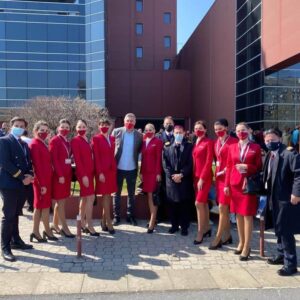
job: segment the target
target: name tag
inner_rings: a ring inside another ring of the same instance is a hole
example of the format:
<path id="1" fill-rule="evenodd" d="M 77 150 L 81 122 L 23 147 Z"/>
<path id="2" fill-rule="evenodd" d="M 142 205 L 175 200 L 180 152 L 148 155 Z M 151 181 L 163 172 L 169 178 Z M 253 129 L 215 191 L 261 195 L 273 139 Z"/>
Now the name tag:
<path id="1" fill-rule="evenodd" d="M 71 164 L 71 159 L 65 159 L 65 164 Z"/>
<path id="2" fill-rule="evenodd" d="M 219 167 L 220 165 L 220 161 L 216 161 L 216 166 Z"/>

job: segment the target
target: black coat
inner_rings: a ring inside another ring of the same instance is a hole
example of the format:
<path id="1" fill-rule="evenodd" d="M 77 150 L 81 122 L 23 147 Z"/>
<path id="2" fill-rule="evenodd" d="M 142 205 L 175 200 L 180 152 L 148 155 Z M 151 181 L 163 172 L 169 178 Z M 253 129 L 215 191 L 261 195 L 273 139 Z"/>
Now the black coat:
<path id="1" fill-rule="evenodd" d="M 160 133 L 157 136 L 163 143 L 165 146 L 169 146 L 174 143 L 175 138 L 173 133 L 169 135 L 166 134 L 166 131 L 164 131 Z"/>
<path id="2" fill-rule="evenodd" d="M 281 145 L 275 158 L 274 159 L 272 170 L 272 178 L 267 179 L 268 175 L 268 168 L 271 152 L 267 153 L 263 169 L 263 178 L 264 184 L 268 183 L 267 193 L 268 199 L 266 210 L 266 229 L 275 227 L 275 232 L 278 236 L 288 232 L 295 234 L 300 233 L 300 204 L 294 205 L 290 203 L 291 195 L 300 196 L 300 156 L 296 152 L 287 150 L 284 145 Z"/>
<path id="3" fill-rule="evenodd" d="M 193 164 L 192 155 L 193 145 L 190 143 L 184 141 L 180 148 L 180 155 L 178 159 L 178 157 L 175 143 L 168 147 L 165 147 L 163 151 L 163 168 L 165 172 L 166 176 L 166 188 L 167 200 L 173 202 L 177 203 L 183 201 L 187 201 L 191 199 L 193 195 L 193 180 L 192 182 Z M 183 174 L 183 179 L 182 177 L 181 183 L 175 183 L 172 179 L 172 174 L 179 174 L 179 173 Z"/>

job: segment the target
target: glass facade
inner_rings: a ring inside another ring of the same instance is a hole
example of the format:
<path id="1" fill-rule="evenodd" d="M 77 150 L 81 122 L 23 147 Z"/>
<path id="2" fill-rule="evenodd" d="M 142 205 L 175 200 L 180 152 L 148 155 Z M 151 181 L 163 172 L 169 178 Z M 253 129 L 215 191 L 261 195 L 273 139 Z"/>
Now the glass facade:
<path id="1" fill-rule="evenodd" d="M 64 96 L 73 98 L 78 96 L 101 106 L 105 106 L 105 9 L 104 0 L 95 0 L 33 1 L 15 1 L 1 0 L 0 5 L 0 108 L 17 107 L 22 105 L 29 99 L 39 96 Z"/>

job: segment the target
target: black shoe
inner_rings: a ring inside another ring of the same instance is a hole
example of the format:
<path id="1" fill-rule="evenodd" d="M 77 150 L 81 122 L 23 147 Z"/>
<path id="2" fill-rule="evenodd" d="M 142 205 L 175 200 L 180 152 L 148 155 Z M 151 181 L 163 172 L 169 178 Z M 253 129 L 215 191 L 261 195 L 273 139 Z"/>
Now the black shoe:
<path id="1" fill-rule="evenodd" d="M 28 212 L 33 213 L 34 209 L 34 208 L 29 206 L 27 209 Z"/>
<path id="2" fill-rule="evenodd" d="M 237 250 L 237 248 L 234 252 L 235 255 L 240 255 L 242 252 L 242 250 Z"/>
<path id="3" fill-rule="evenodd" d="M 16 257 L 14 256 L 10 250 L 2 250 L 2 255 L 3 259 L 10 262 L 14 262 L 16 261 Z"/>
<path id="4" fill-rule="evenodd" d="M 114 226 L 118 226 L 120 223 L 121 222 L 120 217 L 115 217 L 113 220 L 113 224 Z"/>
<path id="5" fill-rule="evenodd" d="M 177 228 L 175 227 L 171 227 L 168 231 L 168 233 L 173 234 L 179 231 L 179 230 L 178 226 Z"/>
<path id="6" fill-rule="evenodd" d="M 56 233 L 57 234 L 61 234 L 60 230 L 58 230 L 52 225 L 50 228 L 52 232 Z"/>
<path id="7" fill-rule="evenodd" d="M 105 225 L 102 221 L 101 223 L 101 227 L 102 231 L 107 232 L 109 231 L 107 225 Z"/>
<path id="8" fill-rule="evenodd" d="M 43 238 L 47 240 L 47 239 L 51 241 L 56 241 L 59 239 L 57 237 L 48 235 L 45 230 L 44 232 L 43 230 Z"/>
<path id="9" fill-rule="evenodd" d="M 246 256 L 240 255 L 239 260 L 242 261 L 247 261 L 249 259 L 251 251 L 250 247 L 248 253 Z"/>
<path id="10" fill-rule="evenodd" d="M 298 272 L 297 269 L 298 268 L 290 268 L 282 267 L 281 269 L 277 271 L 278 275 L 283 276 L 290 276 Z"/>
<path id="11" fill-rule="evenodd" d="M 231 235 L 226 241 L 222 242 L 222 245 L 228 245 L 233 243 L 233 240 Z"/>
<path id="12" fill-rule="evenodd" d="M 188 236 L 188 230 L 186 229 L 181 229 L 181 235 L 184 236 Z"/>
<path id="13" fill-rule="evenodd" d="M 83 233 L 87 233 L 87 229 L 85 227 L 81 227 L 82 234 Z"/>
<path id="14" fill-rule="evenodd" d="M 28 250 L 33 249 L 33 246 L 25 243 L 24 241 L 20 240 L 17 242 L 15 242 L 11 243 L 11 249 L 24 250 Z"/>
<path id="15" fill-rule="evenodd" d="M 284 257 L 279 255 L 278 255 L 274 257 L 272 257 L 267 259 L 267 263 L 271 265 L 283 265 L 284 263 Z"/>
<path id="16" fill-rule="evenodd" d="M 115 233 L 115 229 L 113 228 L 111 229 L 106 230 L 110 233 L 108 234 L 114 235 Z"/>
<path id="17" fill-rule="evenodd" d="M 75 238 L 75 235 L 71 233 L 71 234 L 64 233 L 66 232 L 62 229 L 61 228 L 60 233 L 61 235 L 67 238 Z"/>
<path id="18" fill-rule="evenodd" d="M 220 240 L 216 245 L 212 245 L 212 244 L 207 248 L 210 250 L 216 250 L 220 248 L 222 248 L 222 243 L 223 245 L 222 240 Z"/>
<path id="19" fill-rule="evenodd" d="M 149 229 L 148 227 L 147 232 L 147 234 L 152 234 L 154 231 L 154 229 Z"/>
<path id="20" fill-rule="evenodd" d="M 137 222 L 135 218 L 131 216 L 132 217 L 127 217 L 126 219 L 127 223 L 129 223 L 134 226 L 137 226 Z"/>
<path id="21" fill-rule="evenodd" d="M 87 233 L 91 236 L 95 236 L 99 237 L 101 235 L 99 233 L 95 231 L 96 232 L 92 232 L 88 229 L 90 228 L 86 228 L 86 233 Z"/>
<path id="22" fill-rule="evenodd" d="M 203 236 L 202 239 L 199 241 L 195 239 L 193 242 L 194 245 L 198 245 L 202 243 L 203 241 Z"/>
<path id="23" fill-rule="evenodd" d="M 212 233 L 212 230 L 210 229 L 202 235 L 204 236 L 202 237 L 211 237 Z"/>
<path id="24" fill-rule="evenodd" d="M 30 242 L 33 242 L 34 238 L 38 243 L 46 243 L 47 241 L 47 239 L 43 238 L 39 238 L 35 233 L 31 233 L 30 236 Z"/>

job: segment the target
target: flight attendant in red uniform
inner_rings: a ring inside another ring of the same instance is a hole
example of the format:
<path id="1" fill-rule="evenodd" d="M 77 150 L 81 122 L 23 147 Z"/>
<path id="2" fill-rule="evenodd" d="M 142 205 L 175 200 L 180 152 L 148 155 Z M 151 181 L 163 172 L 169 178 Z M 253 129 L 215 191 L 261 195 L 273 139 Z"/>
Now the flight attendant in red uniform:
<path id="1" fill-rule="evenodd" d="M 154 203 L 153 198 L 153 193 L 157 188 L 157 184 L 161 181 L 162 163 L 162 154 L 163 144 L 161 140 L 154 136 L 155 134 L 155 129 L 154 125 L 149 123 L 145 127 L 145 138 L 143 142 L 141 153 L 142 153 L 142 157 L 140 175 L 141 179 L 143 183 L 143 192 L 147 193 L 149 209 L 150 209 L 150 219 L 148 228 L 147 233 L 152 234 L 154 229 L 156 221 L 157 209 L 157 204 Z"/>
<path id="2" fill-rule="evenodd" d="M 194 183 L 196 194 L 196 201 L 195 203 L 197 212 L 198 228 L 197 238 L 193 241 L 195 245 L 203 243 L 203 237 L 211 236 L 211 230 L 209 224 L 208 194 L 211 186 L 212 180 L 213 145 L 213 141 L 206 137 L 207 128 L 204 121 L 197 121 L 194 126 L 194 131 L 197 138 L 193 151 L 194 175 Z"/>
<path id="3" fill-rule="evenodd" d="M 103 204 L 102 221 L 101 223 L 103 231 L 107 231 L 111 234 L 115 233 L 112 223 L 111 216 L 111 207 L 112 199 L 111 194 L 117 192 L 117 166 L 116 161 L 114 156 L 115 148 L 115 138 L 109 134 L 109 129 L 111 124 L 108 119 L 103 119 L 99 121 L 99 134 L 94 136 L 92 140 L 92 144 L 94 156 L 96 179 L 96 195 L 103 195 Z"/>
<path id="4" fill-rule="evenodd" d="M 58 134 L 51 139 L 49 146 L 51 156 L 54 169 L 53 181 L 52 190 L 52 197 L 55 203 L 54 209 L 53 224 L 51 227 L 52 231 L 63 235 L 68 238 L 74 238 L 75 236 L 70 231 L 67 224 L 65 214 L 65 204 L 66 200 L 70 195 L 72 173 L 71 162 L 71 147 L 67 137 L 70 131 L 70 123 L 67 119 L 62 119 L 59 123 L 58 130 L 57 128 Z M 59 228 L 59 220 L 61 223 L 62 229 Z"/>
<path id="5" fill-rule="evenodd" d="M 261 150 L 259 145 L 249 141 L 249 126 L 245 123 L 239 123 L 236 127 L 236 133 L 239 140 L 238 144 L 233 144 L 229 147 L 224 191 L 227 196 L 231 194 L 232 200 L 231 207 L 231 211 L 237 214 L 237 225 L 239 237 L 239 244 L 234 254 L 240 254 L 240 260 L 243 261 L 248 260 L 250 253 L 250 245 L 253 227 L 253 217 L 256 213 L 258 203 L 256 195 L 252 195 L 243 193 L 247 181 L 247 177 L 255 174 L 261 170 L 262 166 Z"/>
<path id="6" fill-rule="evenodd" d="M 30 145 L 30 150 L 32 162 L 34 169 L 34 181 L 33 185 L 34 191 L 34 202 L 33 225 L 33 231 L 30 236 L 31 243 L 35 239 L 39 242 L 47 242 L 47 238 L 50 240 L 57 240 L 57 238 L 53 236 L 49 223 L 49 212 L 52 200 L 51 196 L 53 169 L 50 153 L 45 142 L 49 134 L 49 129 L 48 124 L 44 121 L 38 121 L 34 126 L 33 130 L 34 136 Z M 45 231 L 43 233 L 43 238 L 40 234 L 39 229 L 40 221 L 43 222 Z"/>
<path id="7" fill-rule="evenodd" d="M 237 138 L 230 137 L 228 134 L 228 121 L 225 119 L 219 119 L 214 124 L 214 129 L 217 136 L 218 137 L 214 144 L 214 157 L 216 162 L 215 177 L 216 196 L 219 207 L 219 221 L 218 230 L 216 236 L 214 240 L 209 247 L 210 250 L 215 250 L 222 247 L 222 245 L 230 244 L 232 243 L 232 239 L 230 231 L 230 211 L 231 197 L 224 194 L 226 166 L 227 164 L 228 150 L 230 145 L 238 142 Z M 224 236 L 224 240 L 222 239 Z"/>
<path id="8" fill-rule="evenodd" d="M 93 220 L 92 216 L 93 212 L 93 206 L 95 194 L 94 181 L 94 163 L 92 147 L 91 146 L 86 135 L 87 131 L 87 122 L 84 120 L 78 120 L 76 127 L 77 136 L 74 137 L 71 141 L 71 148 L 75 163 L 76 167 L 76 176 L 80 186 L 80 195 L 81 199 L 79 209 L 79 213 L 81 217 L 82 227 L 83 232 L 88 233 L 92 236 L 99 236 L 99 233 L 94 230 L 93 224 Z"/>

